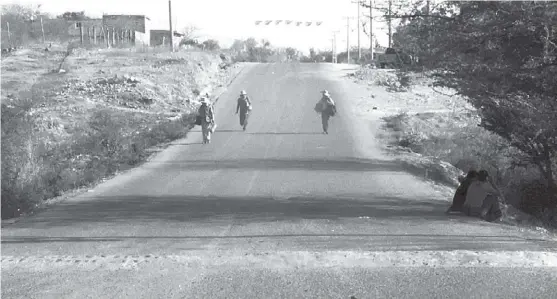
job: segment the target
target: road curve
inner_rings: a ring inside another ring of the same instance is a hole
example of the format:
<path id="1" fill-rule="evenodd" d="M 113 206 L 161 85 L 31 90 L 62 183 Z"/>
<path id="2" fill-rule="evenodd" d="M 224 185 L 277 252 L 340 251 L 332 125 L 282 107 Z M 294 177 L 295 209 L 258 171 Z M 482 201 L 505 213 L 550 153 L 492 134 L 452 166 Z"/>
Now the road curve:
<path id="1" fill-rule="evenodd" d="M 549 298 L 557 293 L 557 268 L 541 267 L 554 256 L 538 256 L 536 252 L 556 253 L 557 244 L 537 234 L 520 231 L 516 228 L 443 214 L 448 204 L 428 183 L 407 173 L 368 132 L 377 130 L 378 122 L 368 125 L 356 119 L 349 100 L 361 91 L 361 87 L 344 79 L 337 65 L 293 64 L 248 65 L 219 99 L 216 108 L 218 128 L 211 144 L 202 145 L 199 128 L 195 128 L 186 139 L 177 141 L 143 165 L 104 183 L 91 190 L 2 229 L 2 295 L 11 298 L 348 298 Z M 328 89 L 338 104 L 339 113 L 332 121 L 329 135 L 321 135 L 320 118 L 312 109 L 322 89 Z M 235 110 L 236 98 L 242 88 L 248 91 L 254 106 L 247 131 L 242 132 Z M 496 253 L 507 258 L 505 263 L 483 258 L 473 252 Z M 541 264 L 528 263 L 537 257 Z"/>

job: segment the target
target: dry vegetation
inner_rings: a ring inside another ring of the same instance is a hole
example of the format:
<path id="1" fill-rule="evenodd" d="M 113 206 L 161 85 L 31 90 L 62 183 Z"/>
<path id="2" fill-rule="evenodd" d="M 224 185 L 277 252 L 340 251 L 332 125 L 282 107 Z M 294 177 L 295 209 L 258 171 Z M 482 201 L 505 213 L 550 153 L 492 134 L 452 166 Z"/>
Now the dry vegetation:
<path id="1" fill-rule="evenodd" d="M 2 60 L 2 219 L 14 217 L 31 210 L 44 200 L 60 195 L 65 191 L 91 184 L 122 169 L 141 162 L 149 155 L 149 148 L 185 136 L 191 127 L 191 113 L 196 106 L 196 99 L 199 94 L 223 87 L 240 68 L 234 67 L 223 69 L 223 61 L 218 54 L 199 52 L 166 53 L 162 51 L 143 49 L 113 49 L 87 50 L 53 46 L 49 51 L 39 48 L 22 49 Z"/>

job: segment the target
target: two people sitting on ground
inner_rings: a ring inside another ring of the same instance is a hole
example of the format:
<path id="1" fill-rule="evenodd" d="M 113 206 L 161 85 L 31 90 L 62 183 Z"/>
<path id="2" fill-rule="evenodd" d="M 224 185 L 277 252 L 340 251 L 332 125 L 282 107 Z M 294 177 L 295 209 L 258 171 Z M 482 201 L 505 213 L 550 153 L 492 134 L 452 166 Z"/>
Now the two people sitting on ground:
<path id="1" fill-rule="evenodd" d="M 446 213 L 455 212 L 460 212 L 468 216 L 478 217 L 490 222 L 501 218 L 502 214 L 501 207 L 499 203 L 499 198 L 501 194 L 493 185 L 489 179 L 488 171 L 482 169 L 478 172 L 471 170 L 461 182 L 454 195 L 452 204 L 446 212 Z"/>

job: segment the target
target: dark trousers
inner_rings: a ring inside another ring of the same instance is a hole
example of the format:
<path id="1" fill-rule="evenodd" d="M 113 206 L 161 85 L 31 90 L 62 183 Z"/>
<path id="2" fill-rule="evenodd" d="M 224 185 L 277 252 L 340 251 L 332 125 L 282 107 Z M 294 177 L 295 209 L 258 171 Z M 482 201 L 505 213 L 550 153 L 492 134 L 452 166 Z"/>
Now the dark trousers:
<path id="1" fill-rule="evenodd" d="M 240 117 L 240 125 L 244 127 L 246 127 L 248 123 L 248 118 L 249 114 L 246 110 L 246 112 L 242 112 L 242 110 L 239 115 Z"/>
<path id="2" fill-rule="evenodd" d="M 322 122 L 322 127 L 324 132 L 328 132 L 328 124 L 330 116 L 328 113 L 323 113 L 321 114 Z"/>
<path id="3" fill-rule="evenodd" d="M 484 200 L 481 207 L 471 207 L 463 206 L 463 213 L 468 216 L 475 217 L 479 217 L 487 221 L 493 221 L 498 219 L 502 216 L 502 212 L 498 197 L 492 195 L 488 195 Z"/>

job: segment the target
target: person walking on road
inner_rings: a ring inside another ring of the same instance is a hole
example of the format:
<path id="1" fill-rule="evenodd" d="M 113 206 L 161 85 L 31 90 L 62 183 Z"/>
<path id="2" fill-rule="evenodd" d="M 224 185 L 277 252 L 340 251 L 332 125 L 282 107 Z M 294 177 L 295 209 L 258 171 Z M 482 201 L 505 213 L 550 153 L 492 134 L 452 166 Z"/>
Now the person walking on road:
<path id="1" fill-rule="evenodd" d="M 204 95 L 201 100 L 201 105 L 198 110 L 198 114 L 201 119 L 201 123 L 203 139 L 203 144 L 210 143 L 211 138 L 211 134 L 212 134 L 216 126 L 215 121 L 215 115 L 213 105 L 208 102 L 208 98 Z"/>
<path id="2" fill-rule="evenodd" d="M 240 120 L 240 124 L 243 128 L 244 132 L 245 131 L 247 126 L 249 114 L 252 108 L 250 100 L 245 90 L 242 90 L 238 99 L 237 104 L 236 115 L 239 111 L 240 112 L 239 119 Z"/>
<path id="3" fill-rule="evenodd" d="M 315 106 L 315 112 L 321 113 L 322 125 L 323 133 L 328 135 L 328 131 L 329 121 L 330 117 L 336 115 L 336 106 L 334 102 L 331 98 L 329 93 L 326 89 L 322 91 L 323 96 Z"/>

